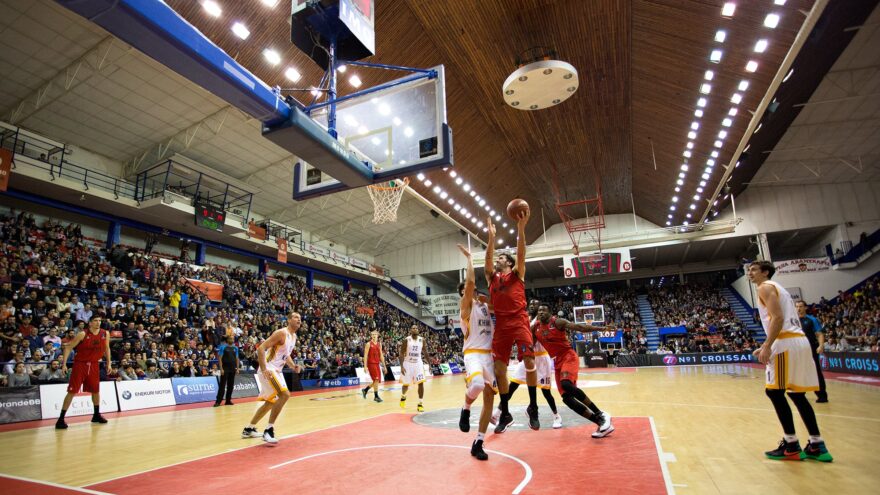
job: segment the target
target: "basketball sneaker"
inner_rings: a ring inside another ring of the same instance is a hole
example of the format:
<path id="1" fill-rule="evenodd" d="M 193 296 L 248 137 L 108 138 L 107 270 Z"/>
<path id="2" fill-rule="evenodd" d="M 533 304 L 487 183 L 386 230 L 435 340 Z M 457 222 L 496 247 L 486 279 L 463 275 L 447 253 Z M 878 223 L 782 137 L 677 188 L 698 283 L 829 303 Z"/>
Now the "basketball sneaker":
<path id="1" fill-rule="evenodd" d="M 384 401 L 382 400 L 378 395 L 374 397 L 374 402 L 380 403 Z"/>
<path id="2" fill-rule="evenodd" d="M 496 426 L 494 430 L 496 434 L 504 433 L 513 423 L 513 416 L 509 413 L 501 414 L 499 418 Z"/>
<path id="3" fill-rule="evenodd" d="M 475 457 L 479 460 L 483 461 L 488 459 L 488 454 L 484 451 L 483 446 L 483 440 L 475 440 L 472 445 L 471 451 L 471 455 Z"/>
<path id="4" fill-rule="evenodd" d="M 364 399 L 366 399 L 368 391 L 369 391 L 370 387 L 369 386 L 363 389 L 362 390 L 362 395 Z"/>
<path id="5" fill-rule="evenodd" d="M 800 461 L 803 457 L 803 452 L 797 440 L 793 442 L 787 442 L 782 438 L 777 449 L 765 452 L 767 458 L 775 460 L 787 460 Z"/>
<path id="6" fill-rule="evenodd" d="M 490 423 L 493 425 L 497 425 L 498 422 L 501 414 L 501 412 L 499 408 L 495 408 L 492 415 L 490 419 Z"/>
<path id="7" fill-rule="evenodd" d="M 400 407 L 403 409 L 405 409 L 406 405 L 406 399 L 405 397 L 401 397 L 400 402 Z"/>
<path id="8" fill-rule="evenodd" d="M 611 422 L 611 415 L 606 412 L 598 413 L 601 418 L 596 431 L 590 435 L 594 438 L 602 438 L 612 433 L 615 429 Z"/>
<path id="9" fill-rule="evenodd" d="M 92 424 L 93 423 L 105 424 L 109 422 L 103 416 L 99 415 L 94 415 L 91 420 Z"/>
<path id="10" fill-rule="evenodd" d="M 470 410 L 461 409 L 459 424 L 460 431 L 465 432 L 469 432 L 470 428 Z"/>
<path id="11" fill-rule="evenodd" d="M 277 444 L 278 442 L 274 435 L 274 427 L 270 427 L 265 429 L 262 436 L 264 441 L 270 444 Z"/>
<path id="12" fill-rule="evenodd" d="M 245 427 L 242 432 L 242 438 L 257 438 L 261 437 L 261 435 L 255 427 Z"/>
<path id="13" fill-rule="evenodd" d="M 540 424 L 538 414 L 538 407 L 535 405 L 531 405 L 527 407 L 526 411 L 528 415 L 529 419 L 529 425 L 531 429 L 536 431 L 540 429 Z"/>
<path id="14" fill-rule="evenodd" d="M 822 462 L 832 462 L 833 458 L 826 448 L 824 441 L 814 443 L 809 441 L 803 450 L 802 459 L 810 459 Z"/>
<path id="15" fill-rule="evenodd" d="M 552 426 L 553 429 L 558 429 L 562 427 L 562 419 L 561 415 L 557 413 L 557 414 L 554 415 L 554 420 Z"/>
<path id="16" fill-rule="evenodd" d="M 66 429 L 69 427 L 68 426 L 64 420 L 60 419 L 56 422 L 55 427 L 55 429 Z"/>
<path id="17" fill-rule="evenodd" d="M 420 413 L 425 411 L 424 407 L 420 402 L 417 407 L 417 412 L 419 412 Z"/>

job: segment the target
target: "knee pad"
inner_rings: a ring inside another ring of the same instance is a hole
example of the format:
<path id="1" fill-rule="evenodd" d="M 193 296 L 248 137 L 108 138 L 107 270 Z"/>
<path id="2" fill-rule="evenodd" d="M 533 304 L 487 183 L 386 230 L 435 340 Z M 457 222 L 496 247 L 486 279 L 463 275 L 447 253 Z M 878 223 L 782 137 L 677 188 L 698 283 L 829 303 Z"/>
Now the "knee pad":
<path id="1" fill-rule="evenodd" d="M 564 392 L 563 397 L 567 394 L 574 396 L 577 392 L 577 387 L 569 380 L 562 380 L 561 385 Z"/>
<path id="2" fill-rule="evenodd" d="M 475 375 L 471 380 L 468 385 L 467 390 L 467 395 L 469 398 L 476 399 L 482 392 L 485 387 L 485 383 L 482 375 Z"/>

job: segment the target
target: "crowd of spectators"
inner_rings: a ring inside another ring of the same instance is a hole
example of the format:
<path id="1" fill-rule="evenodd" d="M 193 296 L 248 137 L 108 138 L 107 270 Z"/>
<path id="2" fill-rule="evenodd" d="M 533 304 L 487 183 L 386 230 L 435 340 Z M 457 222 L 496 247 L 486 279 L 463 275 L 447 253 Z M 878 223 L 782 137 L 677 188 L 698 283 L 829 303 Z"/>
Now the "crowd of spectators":
<path id="1" fill-rule="evenodd" d="M 809 309 L 809 312 L 819 319 L 825 333 L 825 342 L 824 351 L 851 352 L 865 351 L 878 352 L 878 337 L 880 337 L 880 277 L 875 276 L 859 288 L 851 293 L 839 292 L 834 304 L 823 298 Z"/>
<path id="2" fill-rule="evenodd" d="M 750 351 L 756 349 L 757 345 L 745 324 L 736 317 L 728 302 L 715 287 L 699 284 L 689 284 L 650 289 L 648 295 L 657 327 L 683 327 L 687 330 L 685 335 L 670 337 L 663 342 L 656 352 L 664 354 L 670 353 Z"/>
<path id="3" fill-rule="evenodd" d="M 362 365 L 363 348 L 371 329 L 378 329 L 386 352 L 386 363 L 397 364 L 399 343 L 414 323 L 420 327 L 432 363 L 462 361 L 460 343 L 450 331 L 434 330 L 369 293 L 319 286 L 309 289 L 302 278 L 291 275 L 260 276 L 252 270 L 215 266 L 197 267 L 132 248 L 107 250 L 85 238 L 79 226 L 48 219 L 39 225 L 32 214 L 11 210 L 0 217 L 0 363 L 0 385 L 25 385 L 38 382 L 67 381 L 61 369 L 62 346 L 94 316 L 102 316 L 102 327 L 111 332 L 113 366 L 102 372 L 104 379 L 121 380 L 181 376 L 206 376 L 218 373 L 215 348 L 229 336 L 240 349 L 244 368 L 256 368 L 255 348 L 276 329 L 285 325 L 288 312 L 299 311 L 304 318 L 293 360 L 305 365 L 311 377 L 354 376 L 354 369 Z M 213 301 L 188 279 L 216 282 L 224 285 L 222 301 Z"/>

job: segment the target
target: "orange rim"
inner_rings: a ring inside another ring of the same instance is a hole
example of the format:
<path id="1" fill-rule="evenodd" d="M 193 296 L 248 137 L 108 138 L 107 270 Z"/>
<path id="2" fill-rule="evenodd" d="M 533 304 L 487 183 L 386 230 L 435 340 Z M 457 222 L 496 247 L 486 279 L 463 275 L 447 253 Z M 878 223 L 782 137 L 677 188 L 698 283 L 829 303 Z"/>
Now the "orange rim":
<path id="1" fill-rule="evenodd" d="M 390 186 L 372 185 L 366 186 L 373 189 L 382 190 L 395 190 L 400 189 L 406 187 L 409 183 L 409 179 L 405 177 L 402 181 L 402 185 L 398 186 Z"/>

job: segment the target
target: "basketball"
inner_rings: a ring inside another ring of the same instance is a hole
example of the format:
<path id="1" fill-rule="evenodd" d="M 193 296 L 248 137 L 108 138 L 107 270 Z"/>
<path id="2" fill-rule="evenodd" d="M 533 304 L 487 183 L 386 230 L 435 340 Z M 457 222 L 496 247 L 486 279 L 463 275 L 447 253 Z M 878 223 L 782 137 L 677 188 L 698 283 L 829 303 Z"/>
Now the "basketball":
<path id="1" fill-rule="evenodd" d="M 524 200 L 519 198 L 515 198 L 508 203 L 507 210 L 507 214 L 509 218 L 515 221 L 517 220 L 520 214 L 529 210 L 529 204 Z"/>

